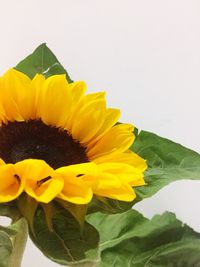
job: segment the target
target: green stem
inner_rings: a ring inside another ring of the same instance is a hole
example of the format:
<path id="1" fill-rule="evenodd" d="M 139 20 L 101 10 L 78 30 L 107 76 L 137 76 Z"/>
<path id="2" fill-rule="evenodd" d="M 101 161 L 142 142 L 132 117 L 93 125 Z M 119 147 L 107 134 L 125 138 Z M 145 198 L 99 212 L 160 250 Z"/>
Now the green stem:
<path id="1" fill-rule="evenodd" d="M 17 234 L 13 237 L 12 241 L 13 245 L 13 250 L 10 258 L 8 267 L 20 267 L 21 265 L 22 260 L 24 251 L 28 236 L 28 227 L 27 223 L 25 219 L 21 219 L 20 224 L 20 229 Z"/>

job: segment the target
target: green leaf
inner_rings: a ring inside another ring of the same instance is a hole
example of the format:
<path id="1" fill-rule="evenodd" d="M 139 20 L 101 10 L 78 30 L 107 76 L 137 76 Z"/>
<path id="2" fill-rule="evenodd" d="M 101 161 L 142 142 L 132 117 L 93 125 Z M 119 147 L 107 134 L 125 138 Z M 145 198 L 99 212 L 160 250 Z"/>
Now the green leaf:
<path id="1" fill-rule="evenodd" d="M 80 226 L 81 231 L 83 230 L 85 223 L 85 217 L 87 213 L 87 205 L 79 205 L 68 202 L 61 199 L 56 199 L 57 204 L 64 208 L 65 209 L 72 214 L 72 216 L 76 219 Z"/>
<path id="2" fill-rule="evenodd" d="M 183 179 L 189 179 L 200 180 L 200 155 L 197 153 L 174 142 L 164 138 L 160 137 L 155 134 L 145 131 L 141 131 L 137 137 L 132 148 L 131 149 L 135 152 L 142 157 L 147 160 L 148 165 L 148 169 L 145 174 L 145 180 L 147 185 L 139 187 L 133 188 L 136 192 L 137 198 L 132 202 L 127 203 L 115 200 L 110 200 L 105 198 L 101 199 L 99 198 L 95 199 L 89 206 L 88 210 L 90 213 L 100 211 L 107 213 L 120 213 L 129 210 L 136 202 L 140 201 L 145 198 L 150 197 L 162 188 L 171 182 Z"/>
<path id="3" fill-rule="evenodd" d="M 112 214 L 121 213 L 130 209 L 133 205 L 133 203 L 132 202 L 128 202 L 120 201 L 103 197 L 95 196 L 91 202 L 89 203 L 88 208 L 87 214 L 94 213 L 100 211 L 104 213 Z"/>
<path id="4" fill-rule="evenodd" d="M 99 237 L 98 233 L 94 227 L 88 223 L 85 223 L 83 231 L 77 221 L 70 213 L 63 209 L 58 210 L 58 212 L 53 216 L 52 221 L 52 229 L 49 229 L 44 212 L 43 208 L 38 208 L 35 214 L 34 221 L 34 234 L 30 231 L 30 235 L 32 239 L 35 244 L 47 257 L 56 262 L 60 264 L 65 265 L 72 266 L 80 264 L 85 264 L 85 266 L 92 266 L 99 261 L 99 253 L 98 249 Z"/>
<path id="5" fill-rule="evenodd" d="M 195 232 L 189 227 L 178 220 L 176 218 L 174 214 L 167 212 L 162 215 L 157 215 L 151 220 L 144 218 L 141 214 L 134 210 L 130 210 L 122 214 L 108 215 L 97 213 L 89 216 L 87 220 L 97 228 L 101 235 L 100 238 L 100 244 L 102 260 L 100 266 L 101 267 L 167 267 L 181 267 L 185 266 L 190 267 L 198 266 L 200 259 L 200 234 Z"/>
<path id="6" fill-rule="evenodd" d="M 11 227 L 13 226 L 7 226 L 9 227 L 1 226 L 0 224 L 0 231 L 2 231 L 6 233 L 10 236 L 16 235 L 17 233 L 17 231 L 16 230 Z"/>
<path id="7" fill-rule="evenodd" d="M 33 230 L 33 219 L 37 208 L 39 204 L 38 203 L 35 199 L 32 198 L 28 195 L 24 193 L 22 194 L 21 194 L 17 200 L 17 204 L 18 208 L 20 211 L 23 217 L 26 218 L 26 219 L 28 223 L 30 228 Z"/>
<path id="8" fill-rule="evenodd" d="M 0 206 L 0 216 L 4 216 L 9 217 L 15 222 L 15 221 L 19 220 L 19 219 L 21 216 L 21 214 L 17 207 L 15 202 L 11 202 L 7 203 L 1 203 Z"/>
<path id="9" fill-rule="evenodd" d="M 73 82 L 72 81 L 66 71 L 52 52 L 46 45 L 45 42 L 38 47 L 36 49 L 33 53 L 20 62 L 15 68 L 15 69 L 24 73 L 30 77 L 32 79 L 37 73 L 42 74 L 46 77 L 48 77 L 57 74 L 66 74 L 66 77 L 69 83 Z"/>
<path id="10" fill-rule="evenodd" d="M 176 143 L 152 133 L 144 131 L 142 131 L 138 136 L 133 146 L 132 150 L 138 154 L 145 159 L 146 159 L 149 167 L 145 175 L 146 186 L 136 188 L 137 197 L 136 201 L 139 201 L 145 198 L 150 197 L 166 185 L 174 181 L 183 179 L 187 179 L 200 180 L 200 155 L 197 153 Z"/>
<path id="11" fill-rule="evenodd" d="M 7 267 L 9 262 L 12 251 L 13 246 L 9 235 L 6 231 L 2 231 L 2 229 L 0 229 L 0 267 Z"/>
<path id="12" fill-rule="evenodd" d="M 15 231 L 15 235 L 10 237 L 13 245 L 12 252 L 9 259 L 9 263 L 7 267 L 17 267 L 21 266 L 21 264 L 25 247 L 27 241 L 28 235 L 28 227 L 27 222 L 25 218 L 20 218 L 18 221 L 9 226 L 9 228 Z"/>
<path id="13" fill-rule="evenodd" d="M 25 227 L 26 225 L 26 221 L 23 217 L 17 221 L 8 226 L 9 227 L 0 226 L 0 267 L 4 267 L 19 266 L 20 263 L 22 258 L 21 258 L 24 248 L 26 241 L 26 231 Z M 23 238 L 25 234 L 25 239 L 23 239 Z"/>
<path id="14" fill-rule="evenodd" d="M 41 206 L 43 209 L 45 215 L 45 219 L 49 230 L 51 232 L 55 231 L 53 229 L 53 217 L 56 215 L 57 211 L 56 207 L 54 203 L 55 202 L 53 202 L 46 204 L 42 203 Z M 34 228 L 33 231 L 34 233 Z"/>

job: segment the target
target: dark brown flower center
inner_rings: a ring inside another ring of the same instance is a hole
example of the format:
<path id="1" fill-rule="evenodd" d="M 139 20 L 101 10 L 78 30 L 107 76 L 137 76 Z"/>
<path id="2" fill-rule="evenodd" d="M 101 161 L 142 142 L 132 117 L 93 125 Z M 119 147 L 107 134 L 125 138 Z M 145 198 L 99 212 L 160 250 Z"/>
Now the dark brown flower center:
<path id="1" fill-rule="evenodd" d="M 46 125 L 40 120 L 31 120 L 27 122 L 9 122 L 8 124 L 0 126 L 0 157 L 7 163 L 15 163 L 22 160 L 31 158 L 34 159 L 41 159 L 46 161 L 51 167 L 56 168 L 68 165 L 81 163 L 88 162 L 88 160 L 85 149 L 79 142 L 73 139 L 71 135 L 65 130 L 50 126 Z"/>

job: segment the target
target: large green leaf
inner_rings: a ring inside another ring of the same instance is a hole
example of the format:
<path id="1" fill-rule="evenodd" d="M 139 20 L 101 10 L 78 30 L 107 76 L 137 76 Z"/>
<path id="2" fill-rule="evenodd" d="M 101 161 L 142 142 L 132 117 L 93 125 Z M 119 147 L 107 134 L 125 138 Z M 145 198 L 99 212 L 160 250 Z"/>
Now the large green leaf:
<path id="1" fill-rule="evenodd" d="M 95 266 L 99 259 L 99 253 L 98 249 L 99 237 L 98 233 L 93 226 L 86 222 L 83 229 L 80 226 L 77 220 L 69 213 L 65 210 L 58 210 L 52 217 L 52 227 L 53 228 L 49 229 L 49 225 L 46 219 L 45 214 L 42 208 L 38 208 L 35 215 L 33 227 L 34 231 L 33 233 L 31 228 L 30 233 L 32 239 L 35 244 L 47 257 L 56 262 L 63 265 L 74 266 L 81 264 L 87 266 Z"/>
<path id="2" fill-rule="evenodd" d="M 46 77 L 48 77 L 57 74 L 66 74 L 66 79 L 67 77 L 68 82 L 72 82 L 68 74 L 56 57 L 52 52 L 46 45 L 47 44 L 42 44 L 38 47 L 36 49 L 33 53 L 20 62 L 15 68 L 16 69 L 24 73 L 30 77 L 31 79 L 38 73 L 42 74 Z"/>
<path id="3" fill-rule="evenodd" d="M 108 213 L 120 213 L 130 209 L 135 203 L 143 199 L 151 196 L 168 184 L 174 181 L 184 179 L 189 179 L 200 180 L 200 155 L 197 153 L 181 145 L 152 133 L 144 131 L 141 131 L 137 137 L 131 149 L 142 157 L 147 160 L 148 165 L 148 169 L 145 174 L 145 180 L 147 185 L 135 188 L 136 193 L 137 197 L 133 202 L 128 203 L 115 200 L 103 199 L 96 199 L 90 204 L 89 208 L 89 212 L 93 212 L 100 211 Z"/>
<path id="4" fill-rule="evenodd" d="M 174 181 L 184 179 L 189 179 L 200 180 L 200 155 L 197 153 L 176 143 L 152 133 L 144 131 L 142 131 L 138 136 L 134 144 L 132 149 L 138 154 L 142 157 L 147 160 L 148 166 L 149 167 L 145 175 L 145 180 L 147 183 L 147 185 L 136 189 L 137 197 L 136 201 L 138 201 L 151 196 L 166 185 Z"/>
<path id="5" fill-rule="evenodd" d="M 199 266 L 200 260 L 200 234 L 194 231 L 186 225 L 183 225 L 181 221 L 177 220 L 174 214 L 167 212 L 162 215 L 157 215 L 151 220 L 144 218 L 141 214 L 134 210 L 130 210 L 122 214 L 109 215 L 98 213 L 89 216 L 87 220 L 97 228 L 100 233 L 100 244 L 102 260 L 99 267 L 181 267 L 185 266 L 190 267 Z"/>

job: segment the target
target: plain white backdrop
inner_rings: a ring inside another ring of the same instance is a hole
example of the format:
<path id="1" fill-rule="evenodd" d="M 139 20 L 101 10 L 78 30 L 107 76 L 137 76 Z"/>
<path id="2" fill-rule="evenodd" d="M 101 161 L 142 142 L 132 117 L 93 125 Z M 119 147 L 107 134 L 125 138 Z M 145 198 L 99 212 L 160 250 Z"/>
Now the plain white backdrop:
<path id="1" fill-rule="evenodd" d="M 0 73 L 2 74 L 9 68 L 16 65 L 23 58 L 29 54 L 42 42 L 46 42 L 67 69 L 73 80 L 83 80 L 88 84 L 88 92 L 106 90 L 107 94 L 108 105 L 122 109 L 121 121 L 134 123 L 139 129 L 148 130 L 173 140 L 195 150 L 200 152 L 200 53 L 200 1 L 195 0 L 67 0 L 17 0 L 0 1 Z M 200 232 L 200 181 L 179 181 L 168 186 L 151 198 L 137 204 L 136 208 L 149 217 L 167 210 L 176 212 L 177 216 Z M 24 258 L 23 267 L 47 266 L 54 267 L 59 266 L 48 260 L 29 241 Z"/>

